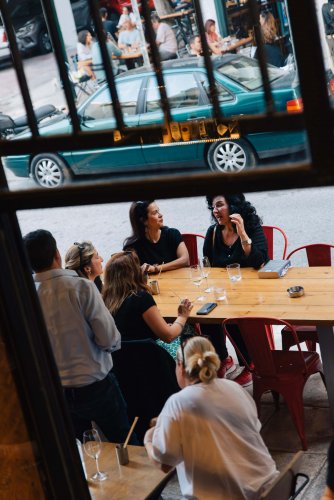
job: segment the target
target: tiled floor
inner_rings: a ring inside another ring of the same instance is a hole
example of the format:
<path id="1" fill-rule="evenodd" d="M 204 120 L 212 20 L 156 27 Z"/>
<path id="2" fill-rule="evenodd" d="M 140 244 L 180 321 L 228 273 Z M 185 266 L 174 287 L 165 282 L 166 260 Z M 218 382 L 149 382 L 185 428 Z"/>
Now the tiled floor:
<path id="1" fill-rule="evenodd" d="M 308 450 L 304 453 L 301 471 L 307 474 L 310 478 L 310 482 L 298 497 L 302 500 L 319 500 L 325 486 L 327 450 L 333 435 L 333 429 L 330 422 L 327 394 L 319 374 L 310 377 L 305 387 L 304 394 L 305 420 L 306 435 L 308 442 Z M 295 453 L 301 449 L 300 442 L 290 415 L 284 403 L 281 400 L 279 412 L 276 412 L 270 395 L 263 395 L 261 408 L 262 435 L 276 463 L 279 470 L 287 464 Z M 182 498 L 176 477 L 167 486 L 162 494 L 163 500 L 174 500 Z M 251 386 L 248 392 L 252 392 Z"/>

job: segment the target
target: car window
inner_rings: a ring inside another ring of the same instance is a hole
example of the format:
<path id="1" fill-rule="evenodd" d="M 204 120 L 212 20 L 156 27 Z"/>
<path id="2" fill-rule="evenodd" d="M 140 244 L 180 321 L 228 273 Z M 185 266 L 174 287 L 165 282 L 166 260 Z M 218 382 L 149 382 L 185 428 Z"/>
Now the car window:
<path id="1" fill-rule="evenodd" d="M 114 114 L 110 94 L 108 87 L 105 87 L 105 89 L 97 94 L 86 106 L 82 115 L 84 119 L 92 120 L 93 119 L 99 119 L 113 118 Z M 135 115 L 137 112 L 137 103 L 141 80 L 137 80 L 117 82 L 118 97 L 121 105 L 122 111 L 124 116 Z"/>
<path id="2" fill-rule="evenodd" d="M 240 57 L 238 59 L 234 59 L 216 68 L 218 72 L 226 76 L 250 90 L 254 90 L 262 87 L 263 84 L 259 65 L 257 60 Z M 270 83 L 281 76 L 282 76 L 282 69 L 268 65 L 268 72 Z"/>
<path id="3" fill-rule="evenodd" d="M 174 109 L 199 105 L 200 90 L 199 89 L 196 81 L 192 73 L 181 73 L 183 74 L 164 75 L 164 79 L 166 87 L 166 91 L 169 102 L 170 108 Z M 161 109 L 160 95 L 156 78 L 152 76 L 149 81 L 146 98 L 146 108 L 147 112 L 153 112 Z"/>
<path id="4" fill-rule="evenodd" d="M 219 102 L 224 102 L 233 100 L 233 95 L 229 92 L 227 90 L 224 86 L 217 82 L 216 83 L 217 94 Z M 210 94 L 210 90 L 208 80 L 205 74 L 200 74 L 200 81 L 209 99 Z"/>

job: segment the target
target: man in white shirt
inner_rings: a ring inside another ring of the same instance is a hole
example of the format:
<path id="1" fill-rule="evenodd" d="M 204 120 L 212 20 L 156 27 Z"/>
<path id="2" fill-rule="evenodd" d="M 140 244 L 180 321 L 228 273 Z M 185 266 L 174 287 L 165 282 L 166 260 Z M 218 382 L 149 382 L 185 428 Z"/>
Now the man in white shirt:
<path id="1" fill-rule="evenodd" d="M 160 57 L 162 61 L 177 58 L 177 42 L 176 37 L 171 27 L 167 24 L 161 22 L 159 16 L 156 14 L 152 14 L 151 17 L 152 26 L 156 32 L 156 43 L 158 47 L 159 51 Z"/>
<path id="2" fill-rule="evenodd" d="M 23 239 L 32 268 L 35 273 L 34 279 L 59 374 L 77 438 L 82 440 L 83 432 L 91 427 L 91 421 L 95 421 L 108 439 L 114 442 L 123 442 L 129 429 L 126 405 L 115 377 L 111 370 L 113 365 L 111 353 L 121 348 L 121 338 L 113 319 L 103 302 L 101 295 L 92 281 L 79 277 L 75 271 L 62 269 L 62 262 L 55 239 L 49 231 L 40 229 L 29 233 Z"/>

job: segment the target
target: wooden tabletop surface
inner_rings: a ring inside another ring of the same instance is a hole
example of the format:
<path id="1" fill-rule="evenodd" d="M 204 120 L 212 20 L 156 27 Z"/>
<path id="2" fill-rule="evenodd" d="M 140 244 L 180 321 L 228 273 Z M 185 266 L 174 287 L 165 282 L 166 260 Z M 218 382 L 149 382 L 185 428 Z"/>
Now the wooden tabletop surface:
<path id="1" fill-rule="evenodd" d="M 146 450 L 143 446 L 128 446 L 129 464 L 122 466 L 118 465 L 114 443 L 102 442 L 102 450 L 99 459 L 99 466 L 100 470 L 108 474 L 108 479 L 99 483 L 88 480 L 90 494 L 93 500 L 104 500 L 108 499 L 117 500 L 144 499 L 162 482 L 166 481 L 175 471 L 172 471 L 166 474 L 153 465 L 149 460 Z M 96 472 L 95 460 L 84 454 L 85 461 L 88 479 Z"/>
<path id="2" fill-rule="evenodd" d="M 194 12 L 194 9 L 185 9 L 187 10 L 183 10 L 160 16 L 159 16 L 161 20 L 178 18 L 188 15 Z"/>
<path id="3" fill-rule="evenodd" d="M 230 283 L 225 268 L 213 268 L 208 278 L 209 286 L 225 287 L 227 294 L 226 300 L 217 307 L 206 316 L 199 316 L 195 314 L 203 303 L 196 301 L 191 314 L 191 320 L 204 323 L 216 323 L 227 317 L 240 316 L 273 316 L 298 324 L 334 324 L 334 267 L 308 267 L 306 268 L 290 268 L 284 277 L 276 279 L 260 279 L 256 270 L 249 268 L 241 268 L 242 280 L 236 283 Z M 154 297 L 163 316 L 167 318 L 175 318 L 178 304 L 181 298 L 187 297 L 194 301 L 199 295 L 203 295 L 206 302 L 214 302 L 213 294 L 203 292 L 207 285 L 204 279 L 200 291 L 190 280 L 189 269 L 185 268 L 179 270 L 162 273 L 159 278 L 160 295 L 155 295 Z M 304 287 L 305 292 L 304 296 L 296 298 L 290 298 L 286 289 L 299 284 Z"/>

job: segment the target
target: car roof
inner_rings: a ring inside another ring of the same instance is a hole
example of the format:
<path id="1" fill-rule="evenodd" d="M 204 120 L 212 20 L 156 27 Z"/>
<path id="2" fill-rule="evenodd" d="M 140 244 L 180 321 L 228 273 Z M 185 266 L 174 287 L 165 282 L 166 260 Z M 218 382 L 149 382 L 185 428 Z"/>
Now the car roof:
<path id="1" fill-rule="evenodd" d="M 162 67 L 164 70 L 175 69 L 180 69 L 184 68 L 188 69 L 205 68 L 204 57 L 186 57 L 162 62 Z M 219 67 L 223 64 L 235 59 L 246 58 L 243 56 L 232 54 L 225 54 L 227 55 L 217 56 L 211 58 L 213 69 Z M 154 72 L 153 64 L 149 66 L 142 66 L 125 72 L 117 76 L 117 78 L 123 78 L 130 75 L 136 75 L 150 72 Z"/>

